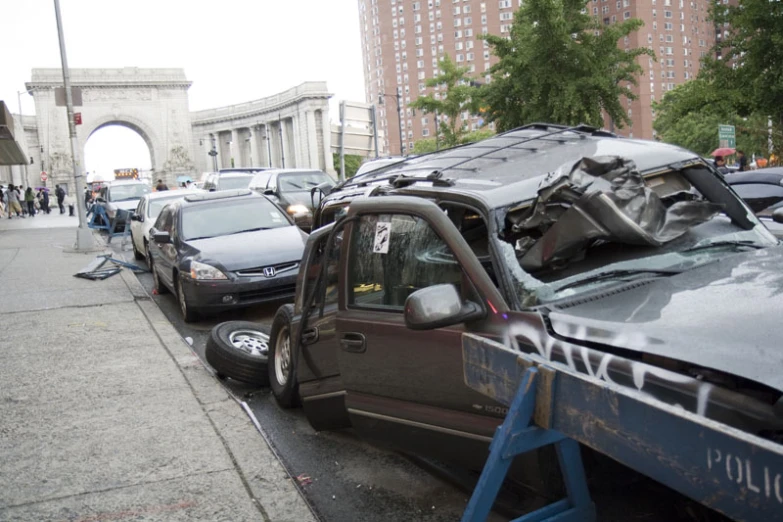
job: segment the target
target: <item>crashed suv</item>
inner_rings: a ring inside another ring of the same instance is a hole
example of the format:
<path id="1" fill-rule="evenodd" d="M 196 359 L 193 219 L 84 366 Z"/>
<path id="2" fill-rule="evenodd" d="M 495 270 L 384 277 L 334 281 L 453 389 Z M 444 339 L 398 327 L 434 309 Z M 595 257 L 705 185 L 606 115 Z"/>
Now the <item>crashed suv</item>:
<path id="1" fill-rule="evenodd" d="M 309 236 L 298 280 L 295 304 L 282 307 L 275 317 L 270 338 L 269 375 L 274 395 L 284 407 L 302 403 L 309 422 L 318 430 L 352 427 L 363 437 L 409 451 L 480 468 L 487 456 L 487 446 L 507 409 L 464 384 L 461 334 L 470 331 L 502 342 L 514 349 L 533 352 L 576 370 L 635 390 L 730 426 L 780 442 L 783 431 L 783 356 L 776 326 L 783 314 L 783 248 L 708 163 L 692 152 L 661 143 L 622 138 L 590 128 L 531 125 L 476 143 L 403 161 L 344 182 L 323 198 L 314 219 L 321 227 Z M 552 455 L 541 451 L 518 460 L 528 482 L 545 486 Z"/>

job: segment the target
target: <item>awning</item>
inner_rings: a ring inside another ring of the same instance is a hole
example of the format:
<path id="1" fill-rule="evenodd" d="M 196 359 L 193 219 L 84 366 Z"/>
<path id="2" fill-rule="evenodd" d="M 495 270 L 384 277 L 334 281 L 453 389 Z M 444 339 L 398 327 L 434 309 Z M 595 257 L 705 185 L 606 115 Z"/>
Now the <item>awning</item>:
<path id="1" fill-rule="evenodd" d="M 28 164 L 28 160 L 26 155 L 18 143 L 15 139 L 14 130 L 14 121 L 4 102 L 0 100 L 0 165 L 6 166 L 11 165 L 19 165 Z"/>

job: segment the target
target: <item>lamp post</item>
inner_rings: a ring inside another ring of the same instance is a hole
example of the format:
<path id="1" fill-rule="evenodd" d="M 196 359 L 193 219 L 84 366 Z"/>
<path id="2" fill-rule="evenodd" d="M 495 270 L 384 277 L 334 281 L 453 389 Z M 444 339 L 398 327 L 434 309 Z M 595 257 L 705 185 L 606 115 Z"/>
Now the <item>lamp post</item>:
<path id="1" fill-rule="evenodd" d="M 213 171 L 217 173 L 218 169 L 217 156 L 218 154 L 216 146 L 216 138 L 214 134 L 210 134 L 212 148 L 208 154 L 212 157 L 213 165 Z"/>
<path id="2" fill-rule="evenodd" d="M 91 232 L 86 225 L 86 214 L 85 203 L 83 195 L 85 191 L 84 178 L 79 167 L 78 146 L 78 139 L 76 133 L 70 77 L 70 73 L 67 60 L 60 8 L 59 0 L 54 0 L 56 22 L 58 31 L 64 86 L 66 97 L 66 105 L 70 139 L 75 189 L 74 196 L 77 204 L 79 223 L 77 230 L 77 240 L 75 246 L 75 251 L 88 251 L 94 249 L 94 240 Z"/>
<path id="3" fill-rule="evenodd" d="M 267 147 L 268 165 L 269 168 L 272 168 L 271 145 L 271 137 L 269 133 L 269 124 L 264 122 L 264 134 L 263 138 L 266 142 Z"/>
<path id="4" fill-rule="evenodd" d="M 379 94 L 379 100 L 378 98 L 379 105 L 384 105 L 384 98 L 388 97 L 396 100 L 398 115 L 398 122 L 400 145 L 400 155 L 403 156 L 405 155 L 403 149 L 403 129 L 402 122 L 403 116 L 401 104 L 401 89 L 398 87 L 395 95 L 389 95 L 382 93 Z"/>

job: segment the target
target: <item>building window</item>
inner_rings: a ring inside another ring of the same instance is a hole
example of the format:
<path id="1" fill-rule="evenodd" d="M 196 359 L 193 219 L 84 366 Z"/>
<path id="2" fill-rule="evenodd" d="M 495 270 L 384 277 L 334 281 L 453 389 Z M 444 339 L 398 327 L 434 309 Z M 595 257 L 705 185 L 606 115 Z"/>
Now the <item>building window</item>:
<path id="1" fill-rule="evenodd" d="M 625 11 L 623 15 L 624 19 L 627 20 L 631 18 L 631 15 L 630 11 Z"/>

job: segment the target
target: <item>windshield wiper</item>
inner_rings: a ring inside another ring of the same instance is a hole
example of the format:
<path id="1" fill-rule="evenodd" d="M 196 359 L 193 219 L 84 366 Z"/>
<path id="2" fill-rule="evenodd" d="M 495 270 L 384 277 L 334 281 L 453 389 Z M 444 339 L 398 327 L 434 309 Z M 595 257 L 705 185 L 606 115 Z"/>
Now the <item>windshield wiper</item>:
<path id="1" fill-rule="evenodd" d="M 187 238 L 186 241 L 192 241 L 204 239 L 207 239 L 215 237 L 216 236 L 201 236 L 199 237 Z"/>
<path id="2" fill-rule="evenodd" d="M 654 275 L 660 275 L 664 276 L 680 274 L 682 270 L 650 269 L 620 269 L 605 272 L 580 280 L 570 283 L 556 289 L 556 293 L 564 290 L 601 281 L 615 279 L 620 279 L 624 277 L 647 274 Z"/>
<path id="3" fill-rule="evenodd" d="M 239 233 L 251 232 L 256 231 L 267 230 L 271 227 L 259 227 L 257 228 L 252 228 L 238 231 L 229 233 L 228 235 L 241 234 Z"/>
<path id="4" fill-rule="evenodd" d="M 750 240 L 722 240 L 709 243 L 699 244 L 696 245 L 679 252 L 691 252 L 709 248 L 724 247 L 747 247 L 757 249 L 765 248 L 765 245 L 761 245 Z"/>

